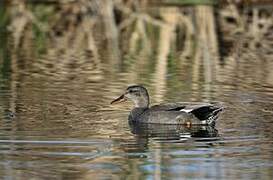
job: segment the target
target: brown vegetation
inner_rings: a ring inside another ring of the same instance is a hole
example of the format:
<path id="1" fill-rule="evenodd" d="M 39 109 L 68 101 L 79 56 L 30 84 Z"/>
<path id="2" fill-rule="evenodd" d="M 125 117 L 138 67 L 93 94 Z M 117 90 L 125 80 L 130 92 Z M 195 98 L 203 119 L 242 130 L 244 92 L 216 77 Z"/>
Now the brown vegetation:
<path id="1" fill-rule="evenodd" d="M 229 1 L 225 5 L 219 6 L 198 5 L 192 6 L 158 6 L 152 5 L 146 0 L 80 0 L 76 1 L 11 1 L 6 6 L 6 13 L 10 19 L 7 28 L 10 34 L 8 40 L 12 57 L 12 71 L 17 73 L 19 67 L 28 67 L 29 72 L 39 72 L 39 75 L 45 75 L 50 78 L 73 79 L 80 73 L 86 74 L 84 81 L 99 81 L 113 77 L 113 73 L 106 75 L 102 69 L 102 63 L 109 65 L 108 72 L 124 71 L 124 65 L 128 71 L 135 71 L 140 68 L 144 71 L 154 74 L 154 80 L 157 84 L 156 89 L 158 101 L 162 98 L 166 83 L 167 68 L 170 55 L 175 56 L 175 62 L 179 69 L 189 71 L 193 82 L 203 81 L 207 84 L 216 81 L 226 81 L 231 79 L 226 75 L 234 75 L 234 79 L 240 78 L 240 74 L 251 73 L 254 69 L 244 68 L 250 60 L 257 64 L 256 68 L 265 68 L 262 72 L 268 72 L 257 75 L 263 82 L 273 84 L 271 70 L 272 66 L 270 59 L 272 46 L 272 12 L 268 7 L 260 6 L 251 7 L 241 2 L 240 6 Z M 128 78 L 128 82 L 136 82 L 138 77 L 137 73 L 131 73 Z M 16 52 L 26 57 L 19 62 Z M 190 61 L 192 65 L 189 70 L 183 63 Z M 150 63 L 155 63 L 155 68 L 145 69 Z M 191 89 L 200 89 L 198 84 L 194 83 Z M 128 55 L 135 62 L 127 62 Z M 210 91 L 211 87 L 206 85 L 206 92 Z M 150 58 L 156 53 L 155 62 Z"/>

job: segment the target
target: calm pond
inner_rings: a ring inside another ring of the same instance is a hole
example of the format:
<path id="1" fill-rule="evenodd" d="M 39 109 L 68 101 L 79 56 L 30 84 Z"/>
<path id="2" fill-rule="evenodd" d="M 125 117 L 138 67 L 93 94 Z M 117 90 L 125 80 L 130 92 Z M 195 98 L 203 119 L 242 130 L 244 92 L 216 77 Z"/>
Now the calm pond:
<path id="1" fill-rule="evenodd" d="M 269 31 L 263 31 L 246 28 L 236 33 L 226 32 L 223 28 L 229 26 L 221 22 L 216 25 L 222 27 L 217 37 L 208 37 L 194 32 L 194 38 L 188 39 L 190 29 L 184 32 L 184 26 L 175 22 L 174 17 L 184 19 L 188 27 L 202 21 L 202 17 L 198 18 L 198 12 L 208 9 L 195 9 L 196 19 L 191 23 L 191 8 L 182 16 L 177 17 L 177 9 L 163 10 L 161 16 L 168 25 L 160 24 L 158 18 L 154 19 L 155 25 L 149 24 L 140 18 L 128 27 L 119 27 L 116 38 L 109 35 L 115 31 L 113 22 L 104 21 L 104 29 L 101 20 L 89 24 L 85 21 L 87 17 L 80 19 L 77 25 L 71 24 L 63 31 L 65 25 L 50 23 L 45 28 L 46 33 L 38 30 L 33 21 L 31 26 L 25 26 L 23 32 L 19 27 L 21 22 L 28 24 L 24 16 L 10 16 L 5 29 L 1 19 L 0 50 L 0 179 L 212 179 L 273 179 L 273 92 L 272 19 L 269 13 Z M 127 86 L 134 84 L 142 84 L 149 90 L 152 104 L 185 101 L 215 102 L 223 104 L 225 109 L 218 120 L 215 127 L 187 127 L 154 125 L 140 126 L 129 124 L 127 119 L 132 104 L 128 102 L 114 106 L 109 103 L 122 93 Z M 43 15 L 54 10 L 43 11 L 32 6 L 27 12 L 32 12 L 39 19 L 38 11 Z M 57 22 L 58 18 L 52 15 L 50 22 Z M 2 14 L 8 14 L 9 10 L 0 10 Z M 193 31 L 202 31 L 203 27 L 197 27 Z M 260 11 L 260 8 L 254 9 L 251 18 L 255 15 L 255 10 Z M 89 26 L 95 27 L 89 35 Z M 255 23 L 245 26 L 254 28 Z M 47 19 L 40 21 L 42 27 Z M 255 32 L 254 38 L 249 37 Z"/>

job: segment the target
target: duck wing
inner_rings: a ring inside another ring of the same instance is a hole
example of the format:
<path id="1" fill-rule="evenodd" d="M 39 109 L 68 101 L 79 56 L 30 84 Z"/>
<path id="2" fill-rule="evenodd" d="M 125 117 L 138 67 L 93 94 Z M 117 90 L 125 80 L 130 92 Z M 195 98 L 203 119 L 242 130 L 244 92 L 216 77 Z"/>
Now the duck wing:
<path id="1" fill-rule="evenodd" d="M 208 103 L 204 103 L 194 102 L 195 103 L 189 102 L 179 102 L 175 103 L 170 103 L 155 105 L 149 108 L 153 111 L 178 111 L 191 112 L 192 110 L 200 108 L 201 107 L 210 106 L 212 105 Z"/>
<path id="2" fill-rule="evenodd" d="M 179 103 L 173 103 L 161 104 L 153 106 L 150 109 L 153 111 L 174 111 L 178 112 L 178 111 L 187 113 L 192 114 L 198 119 L 201 121 L 202 121 L 206 120 L 208 124 L 215 121 L 218 117 L 218 113 L 223 110 L 223 107 L 216 105 L 208 103 L 192 103 L 183 102 Z"/>

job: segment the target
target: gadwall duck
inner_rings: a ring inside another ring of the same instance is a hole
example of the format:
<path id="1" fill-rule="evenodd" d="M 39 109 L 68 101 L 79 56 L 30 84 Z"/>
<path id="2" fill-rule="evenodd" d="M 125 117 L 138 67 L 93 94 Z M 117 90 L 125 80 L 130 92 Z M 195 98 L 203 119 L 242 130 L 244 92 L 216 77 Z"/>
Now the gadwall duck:
<path id="1" fill-rule="evenodd" d="M 162 104 L 156 105 L 149 107 L 150 102 L 149 99 L 149 95 L 147 90 L 145 87 L 138 85 L 134 85 L 128 87 L 125 92 L 119 97 L 111 102 L 111 104 L 114 104 L 129 100 L 133 101 L 134 107 L 131 111 L 129 117 L 129 121 L 144 123 L 170 124 L 198 125 L 215 125 L 215 122 L 219 115 L 219 112 L 223 110 L 223 108 L 212 104 L 206 103 L 185 103 L 183 102 Z"/>

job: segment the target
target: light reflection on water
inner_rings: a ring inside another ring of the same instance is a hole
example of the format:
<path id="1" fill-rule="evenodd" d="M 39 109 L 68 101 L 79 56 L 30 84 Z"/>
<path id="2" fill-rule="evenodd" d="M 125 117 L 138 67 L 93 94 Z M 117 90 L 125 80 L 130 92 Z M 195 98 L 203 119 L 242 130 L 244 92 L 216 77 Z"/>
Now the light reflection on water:
<path id="1" fill-rule="evenodd" d="M 234 91 L 231 85 L 213 84 L 212 86 L 222 87 L 220 96 L 217 92 L 212 91 L 209 98 L 202 92 L 183 91 L 170 94 L 163 101 L 187 101 L 192 99 L 201 101 L 205 98 L 225 103 L 226 109 L 217 123 L 216 129 L 217 133 L 207 136 L 201 133 L 198 137 L 198 130 L 184 131 L 176 127 L 167 128 L 163 127 L 150 128 L 146 131 L 142 128 L 130 127 L 127 121 L 127 117 L 130 104 L 121 105 L 116 107 L 110 107 L 109 102 L 127 86 L 127 82 L 119 82 L 120 76 L 126 77 L 129 73 L 125 75 L 117 73 L 117 77 L 107 81 L 89 82 L 66 81 L 56 82 L 53 77 L 48 79 L 43 77 L 44 83 L 40 86 L 41 77 L 26 76 L 17 88 L 17 95 L 15 99 L 16 111 L 15 117 L 10 117 L 8 113 L 3 112 L 0 127 L 1 146 L 0 151 L 1 156 L 0 173 L 3 178 L 19 176 L 23 178 L 34 177 L 44 178 L 48 177 L 57 179 L 66 178 L 76 179 L 97 177 L 104 178 L 122 177 L 127 178 L 137 177 L 142 178 L 153 178 L 157 177 L 166 178 L 184 177 L 193 178 L 219 178 L 224 177 L 237 178 L 270 177 L 272 170 L 272 108 L 271 97 L 260 91 L 248 91 L 238 90 Z M 7 105 L 13 98 L 12 91 L 2 90 L 1 97 Z M 147 87 L 153 90 L 153 83 Z M 8 105 L 0 107 L 4 109 L 8 108 Z M 172 89 L 164 92 L 171 93 Z M 151 91 L 152 98 L 155 92 Z M 178 83 L 185 83 L 177 81 L 174 86 Z"/>
<path id="2" fill-rule="evenodd" d="M 272 60 L 266 57 L 264 62 L 257 65 L 257 54 L 250 54 L 250 60 L 242 57 L 241 62 L 237 64 L 227 58 L 222 66 L 218 58 L 216 71 L 212 79 L 202 63 L 197 68 L 195 59 L 181 58 L 177 52 L 166 52 L 165 41 L 172 29 L 164 29 L 158 42 L 159 52 L 153 52 L 145 47 L 142 53 L 130 52 L 123 52 L 112 54 L 113 49 L 100 47 L 99 54 L 100 58 L 96 59 L 83 49 L 61 50 L 57 46 L 63 46 L 61 42 L 48 44 L 48 53 L 37 56 L 31 52 L 33 45 L 26 42 L 25 46 L 15 52 L 10 46 L 7 50 L 12 62 L 11 67 L 12 71 L 6 70 L 2 71 L 9 75 L 0 77 L 0 177 L 4 179 L 19 177 L 23 179 L 91 179 L 95 178 L 102 179 L 126 178 L 147 179 L 197 178 L 208 179 L 212 178 L 243 179 L 272 179 L 273 158 L 272 118 L 273 82 L 270 74 L 273 67 Z M 137 83 L 144 84 L 150 91 L 152 103 L 180 101 L 215 101 L 223 103 L 225 109 L 215 128 L 203 127 L 196 127 L 190 128 L 175 126 L 138 126 L 128 124 L 127 118 L 131 104 L 127 103 L 117 106 L 110 106 L 109 102 L 123 91 L 128 85 Z"/>

